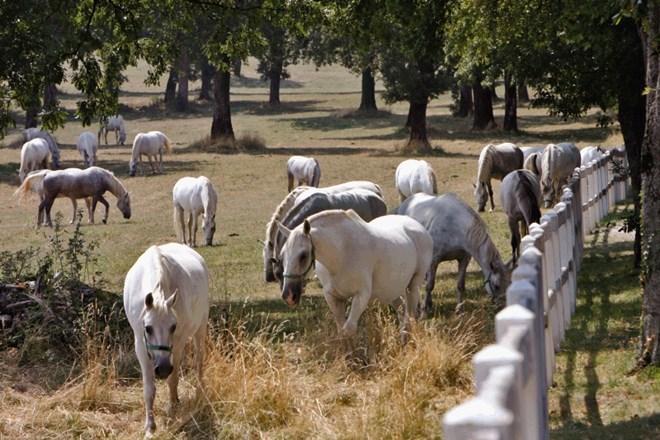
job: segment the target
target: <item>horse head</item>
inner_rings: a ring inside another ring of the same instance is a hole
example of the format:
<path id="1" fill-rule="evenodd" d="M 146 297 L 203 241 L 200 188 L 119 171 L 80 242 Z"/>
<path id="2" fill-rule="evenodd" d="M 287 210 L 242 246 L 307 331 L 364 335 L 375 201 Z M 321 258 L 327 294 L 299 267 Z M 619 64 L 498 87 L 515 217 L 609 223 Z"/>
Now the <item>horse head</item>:
<path id="1" fill-rule="evenodd" d="M 120 130 L 119 141 L 120 145 L 124 145 L 127 136 L 126 132 L 123 128 Z"/>
<path id="2" fill-rule="evenodd" d="M 173 372 L 172 355 L 172 350 L 177 318 L 174 309 L 178 292 L 176 290 L 167 300 L 161 303 L 154 302 L 154 295 L 150 292 L 145 296 L 144 307 L 141 317 L 144 344 L 148 355 L 153 363 L 155 376 L 160 379 L 165 379 Z"/>
<path id="3" fill-rule="evenodd" d="M 137 160 L 133 158 L 132 158 L 129 163 L 129 176 L 133 177 L 136 175 L 137 167 Z"/>
<path id="4" fill-rule="evenodd" d="M 494 261 L 490 263 L 490 272 L 487 274 L 484 286 L 486 290 L 493 300 L 497 300 L 500 296 L 504 294 L 510 283 L 510 275 L 506 266 L 500 261 Z"/>
<path id="5" fill-rule="evenodd" d="M 202 226 L 205 236 L 206 245 L 211 246 L 213 240 L 213 236 L 216 230 L 215 214 L 211 214 L 209 215 L 203 215 L 203 221 Z"/>
<path id="6" fill-rule="evenodd" d="M 545 178 L 541 183 L 544 206 L 546 209 L 551 207 L 554 200 L 555 194 L 553 183 L 550 178 Z"/>
<path id="7" fill-rule="evenodd" d="M 130 197 L 130 193 L 126 192 L 123 196 L 119 197 L 118 198 L 117 203 L 117 207 L 122 213 L 125 219 L 130 219 L 131 215 Z"/>
<path id="8" fill-rule="evenodd" d="M 280 259 L 282 263 L 282 273 L 280 278 L 282 286 L 282 298 L 289 307 L 297 306 L 304 291 L 306 281 L 313 275 L 313 271 L 315 264 L 315 256 L 314 247 L 310 236 L 311 226 L 309 221 L 305 220 L 303 224 L 291 231 L 284 226 L 278 223 L 278 227 L 283 234 L 288 235 L 288 238 L 280 253 Z"/>
<path id="9" fill-rule="evenodd" d="M 484 212 L 486 204 L 488 200 L 488 191 L 485 183 L 481 182 L 477 182 L 476 184 L 473 184 L 475 189 L 474 192 L 475 199 L 477 204 L 478 212 Z"/>

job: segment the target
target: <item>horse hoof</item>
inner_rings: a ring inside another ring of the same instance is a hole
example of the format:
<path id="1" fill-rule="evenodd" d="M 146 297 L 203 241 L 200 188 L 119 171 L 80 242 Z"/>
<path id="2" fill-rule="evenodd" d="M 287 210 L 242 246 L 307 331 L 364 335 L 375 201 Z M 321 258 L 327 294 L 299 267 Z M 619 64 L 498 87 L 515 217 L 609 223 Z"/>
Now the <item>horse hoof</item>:
<path id="1" fill-rule="evenodd" d="M 107 220 L 105 219 L 103 220 L 102 221 L 103 224 L 107 224 Z"/>
<path id="2" fill-rule="evenodd" d="M 464 303 L 462 302 L 456 305 L 455 313 L 456 315 L 460 315 L 463 313 L 464 309 Z"/>

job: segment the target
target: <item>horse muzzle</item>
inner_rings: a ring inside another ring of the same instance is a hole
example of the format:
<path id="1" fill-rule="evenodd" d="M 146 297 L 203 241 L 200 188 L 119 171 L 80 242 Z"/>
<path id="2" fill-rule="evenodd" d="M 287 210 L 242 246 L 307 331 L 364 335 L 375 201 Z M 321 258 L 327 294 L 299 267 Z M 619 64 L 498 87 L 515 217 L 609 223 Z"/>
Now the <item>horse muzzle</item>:
<path id="1" fill-rule="evenodd" d="M 301 282 L 285 282 L 282 291 L 282 298 L 285 303 L 290 307 L 294 307 L 299 304 L 302 293 L 303 288 Z"/>
<path id="2" fill-rule="evenodd" d="M 156 378 L 161 379 L 165 379 L 173 372 L 173 367 L 170 360 L 162 357 L 158 357 L 154 364 L 154 373 Z"/>

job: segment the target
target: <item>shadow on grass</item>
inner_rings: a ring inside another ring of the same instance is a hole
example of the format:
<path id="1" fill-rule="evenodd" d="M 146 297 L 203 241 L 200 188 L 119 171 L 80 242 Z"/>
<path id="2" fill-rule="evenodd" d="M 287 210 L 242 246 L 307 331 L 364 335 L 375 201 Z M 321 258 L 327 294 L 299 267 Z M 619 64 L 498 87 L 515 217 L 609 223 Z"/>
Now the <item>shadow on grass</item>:
<path id="1" fill-rule="evenodd" d="M 552 438 L 571 439 L 593 438 L 604 439 L 633 438 L 659 438 L 660 416 L 656 415 L 648 418 L 636 418 L 630 421 L 604 425 L 601 410 L 606 395 L 599 395 L 603 382 L 598 373 L 603 366 L 598 354 L 610 350 L 635 351 L 634 342 L 639 332 L 638 323 L 641 306 L 641 296 L 625 294 L 639 287 L 639 275 L 633 268 L 632 243 L 628 241 L 611 242 L 608 227 L 595 230 L 586 240 L 590 245 L 586 248 L 583 263 L 578 278 L 578 297 L 576 311 L 561 347 L 561 353 L 565 358 L 566 366 L 558 385 L 559 413 L 551 416 L 559 426 L 552 430 Z M 582 396 L 585 408 L 575 415 L 570 403 L 578 394 Z M 578 378 L 578 369 L 582 370 L 585 379 Z M 646 436 L 650 431 L 656 434 Z M 605 382 L 613 379 L 608 377 Z M 586 417 L 587 423 L 582 422 Z"/>

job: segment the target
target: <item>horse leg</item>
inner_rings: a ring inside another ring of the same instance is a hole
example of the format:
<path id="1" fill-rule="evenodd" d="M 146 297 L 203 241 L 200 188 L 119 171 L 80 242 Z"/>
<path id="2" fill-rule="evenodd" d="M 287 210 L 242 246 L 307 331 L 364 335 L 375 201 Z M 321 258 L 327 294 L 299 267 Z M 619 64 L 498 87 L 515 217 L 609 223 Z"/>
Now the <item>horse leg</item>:
<path id="1" fill-rule="evenodd" d="M 150 166 L 152 170 L 152 174 L 156 174 L 156 172 L 152 159 L 151 155 L 147 155 L 147 156 L 149 163 Z"/>
<path id="2" fill-rule="evenodd" d="M 189 214 L 187 222 L 188 237 L 188 241 L 187 244 L 192 247 L 196 246 L 195 245 L 195 238 L 192 231 L 193 219 L 193 213 L 192 210 Z"/>
<path id="3" fill-rule="evenodd" d="M 196 236 L 198 228 L 198 214 L 194 213 L 191 213 L 192 223 L 192 229 L 193 227 L 192 233 L 192 237 L 193 247 L 196 247 Z"/>
<path id="4" fill-rule="evenodd" d="M 345 300 L 338 298 L 332 294 L 335 292 L 327 292 L 324 288 L 324 297 L 334 316 L 339 336 L 342 337 L 342 331 L 346 322 L 346 304 Z M 354 348 L 352 342 L 342 338 L 343 345 L 345 350 L 348 354 L 352 353 Z"/>
<path id="5" fill-rule="evenodd" d="M 72 219 L 70 223 L 70 224 L 74 224 L 76 219 L 77 213 L 77 201 L 75 198 L 71 198 L 72 205 L 73 211 Z"/>
<path id="6" fill-rule="evenodd" d="M 423 270 L 418 270 L 411 279 L 407 287 L 407 291 L 403 293 L 405 297 L 405 312 L 401 335 L 401 341 L 404 346 L 407 342 L 410 331 L 415 320 L 419 318 L 419 291 L 426 274 Z"/>
<path id="7" fill-rule="evenodd" d="M 518 220 L 511 216 L 508 216 L 508 223 L 511 235 L 512 256 L 512 260 L 513 266 L 515 266 L 519 250 L 520 238 L 520 234 Z"/>
<path id="8" fill-rule="evenodd" d="M 288 192 L 291 192 L 294 186 L 294 177 L 291 173 L 287 173 L 288 187 L 287 185 Z"/>
<path id="9" fill-rule="evenodd" d="M 491 206 L 491 208 L 489 212 L 491 212 L 495 209 L 494 208 L 493 191 L 491 183 L 490 184 L 490 180 L 487 185 L 488 192 Z"/>
<path id="10" fill-rule="evenodd" d="M 426 319 L 432 316 L 433 311 L 432 298 L 432 292 L 434 288 L 435 284 L 435 278 L 439 261 L 433 260 L 426 275 L 426 294 L 424 300 L 424 306 L 421 315 L 420 319 Z"/>
<path id="11" fill-rule="evenodd" d="M 102 219 L 103 224 L 107 224 L 107 220 L 109 215 L 109 204 L 105 198 L 101 195 L 99 195 L 96 199 L 104 205 L 105 209 L 105 214 L 103 220 Z"/>
<path id="12" fill-rule="evenodd" d="M 94 211 L 92 208 L 92 198 L 90 197 L 85 197 L 85 203 L 87 208 L 88 214 L 88 222 L 90 223 L 94 223 Z"/>
<path id="13" fill-rule="evenodd" d="M 347 340 L 351 346 L 354 346 L 354 340 L 357 330 L 358 323 L 361 316 L 368 306 L 370 295 L 370 285 L 369 290 L 365 288 L 360 289 L 357 294 L 352 297 L 351 301 L 351 305 L 348 317 L 341 330 L 341 336 Z"/>
<path id="14" fill-rule="evenodd" d="M 203 386 L 202 385 L 203 365 L 205 357 L 206 351 L 207 320 L 207 318 L 205 318 L 200 326 L 197 330 L 194 336 L 194 347 L 195 365 L 197 380 L 196 394 L 198 397 L 202 395 Z"/>
<path id="15" fill-rule="evenodd" d="M 463 294 L 465 290 L 465 281 L 467 269 L 471 256 L 467 256 L 458 260 L 458 267 L 457 290 L 457 305 L 455 311 L 456 314 L 462 314 L 464 307 L 463 299 Z"/>
<path id="16" fill-rule="evenodd" d="M 143 393 L 145 404 L 146 417 L 145 424 L 145 437 L 150 437 L 155 432 L 156 426 L 155 419 L 153 413 L 153 405 L 155 398 L 156 389 L 155 384 L 154 370 L 142 338 L 136 335 L 134 339 L 137 358 L 138 358 L 141 370 L 143 382 Z"/>
<path id="17" fill-rule="evenodd" d="M 167 379 L 169 394 L 169 400 L 167 408 L 167 413 L 168 417 L 173 417 L 177 406 L 179 402 L 178 389 L 180 367 L 185 347 L 185 343 L 183 340 L 182 343 L 174 345 L 172 354 L 173 364 L 173 369 Z"/>
<path id="18" fill-rule="evenodd" d="M 163 156 L 163 151 L 161 148 L 159 151 L 159 157 L 158 155 L 159 162 L 158 160 L 159 166 L 159 173 L 162 174 L 163 172 L 162 164 Z"/>
<path id="19" fill-rule="evenodd" d="M 181 240 L 182 244 L 186 244 L 186 229 L 184 221 L 184 212 L 183 208 L 178 205 L 175 208 L 175 217 L 178 229 L 181 230 L 175 232 L 180 232 L 181 236 Z"/>

